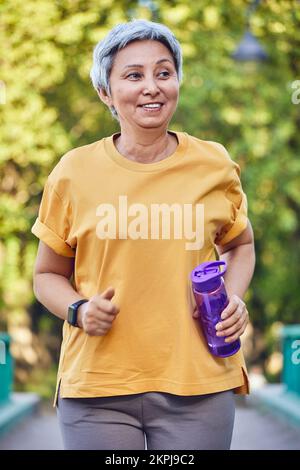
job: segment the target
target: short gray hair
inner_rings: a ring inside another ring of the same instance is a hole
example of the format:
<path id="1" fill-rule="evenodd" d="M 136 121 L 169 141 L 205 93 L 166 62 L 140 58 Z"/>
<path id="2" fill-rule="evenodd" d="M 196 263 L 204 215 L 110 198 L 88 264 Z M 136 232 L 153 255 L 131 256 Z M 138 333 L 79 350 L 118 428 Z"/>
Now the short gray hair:
<path id="1" fill-rule="evenodd" d="M 104 89 L 110 97 L 111 92 L 109 79 L 113 64 L 114 58 L 118 51 L 123 48 L 131 42 L 138 40 L 155 40 L 165 45 L 172 54 L 174 61 L 179 83 L 181 83 L 183 75 L 182 68 L 182 54 L 179 42 L 169 28 L 162 24 L 142 19 L 134 19 L 129 22 L 116 25 L 95 47 L 93 53 L 93 64 L 90 72 L 90 76 L 93 86 L 97 90 Z M 119 121 L 117 113 L 113 105 L 110 109 L 113 117 Z"/>

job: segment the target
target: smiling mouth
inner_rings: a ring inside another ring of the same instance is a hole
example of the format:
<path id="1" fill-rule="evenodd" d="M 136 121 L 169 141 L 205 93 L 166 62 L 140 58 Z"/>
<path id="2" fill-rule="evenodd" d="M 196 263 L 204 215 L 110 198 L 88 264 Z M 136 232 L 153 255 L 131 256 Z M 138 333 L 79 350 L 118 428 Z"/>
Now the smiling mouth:
<path id="1" fill-rule="evenodd" d="M 153 106 L 142 105 L 138 106 L 141 108 L 145 111 L 148 112 L 158 112 L 163 108 L 164 104 L 163 103 L 159 103 L 161 104 Z"/>

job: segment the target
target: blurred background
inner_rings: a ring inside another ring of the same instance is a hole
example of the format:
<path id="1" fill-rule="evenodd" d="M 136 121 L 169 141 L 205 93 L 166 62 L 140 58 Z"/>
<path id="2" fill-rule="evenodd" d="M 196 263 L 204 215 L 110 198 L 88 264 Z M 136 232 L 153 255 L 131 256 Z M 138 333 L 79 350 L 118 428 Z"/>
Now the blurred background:
<path id="1" fill-rule="evenodd" d="M 184 76 L 178 108 L 169 127 L 174 130 L 187 132 L 204 140 L 212 140 L 222 143 L 242 169 L 242 184 L 248 197 L 249 215 L 255 234 L 257 261 L 254 277 L 246 297 L 251 323 L 243 337 L 244 352 L 254 389 L 266 384 L 281 383 L 286 379 L 283 374 L 285 354 L 293 353 L 292 374 L 297 375 L 294 388 L 300 387 L 300 333 L 298 329 L 300 305 L 300 79 L 300 2 L 296 0 L 267 0 L 263 1 L 229 0 L 199 0 L 195 2 L 171 0 L 148 1 L 108 0 L 6 0 L 0 4 L 0 303 L 0 362 L 10 344 L 15 392 L 34 392 L 48 403 L 53 397 L 60 348 L 62 322 L 49 313 L 34 297 L 32 286 L 32 274 L 38 242 L 30 230 L 36 218 L 46 178 L 63 154 L 72 148 L 87 144 L 119 131 L 118 125 L 96 95 L 89 78 L 93 48 L 115 24 L 135 18 L 144 18 L 166 24 L 175 34 L 182 46 Z M 0 389 L 5 396 L 4 363 L 0 367 Z M 283 330 L 289 339 L 289 351 L 284 350 Z"/>

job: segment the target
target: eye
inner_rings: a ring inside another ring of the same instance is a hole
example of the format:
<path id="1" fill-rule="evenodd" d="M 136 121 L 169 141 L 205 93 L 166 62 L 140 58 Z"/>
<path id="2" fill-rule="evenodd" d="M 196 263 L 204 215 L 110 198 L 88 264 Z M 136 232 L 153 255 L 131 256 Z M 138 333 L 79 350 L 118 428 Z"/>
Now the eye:
<path id="1" fill-rule="evenodd" d="M 168 77 L 170 75 L 168 71 L 159 72 L 162 74 L 167 74 Z M 164 75 L 165 77 L 167 76 L 165 75 Z"/>
<path id="2" fill-rule="evenodd" d="M 140 73 L 135 72 L 133 73 L 128 74 L 126 78 L 128 78 L 135 75 L 138 76 L 140 76 Z"/>
<path id="3" fill-rule="evenodd" d="M 128 74 L 126 78 L 132 77 L 133 76 L 141 76 L 141 74 L 137 72 L 133 72 L 129 74 Z M 165 77 L 169 76 L 171 74 L 167 71 L 163 71 L 158 74 L 168 74 L 166 75 L 162 75 Z M 135 78 L 137 77 L 133 77 Z"/>

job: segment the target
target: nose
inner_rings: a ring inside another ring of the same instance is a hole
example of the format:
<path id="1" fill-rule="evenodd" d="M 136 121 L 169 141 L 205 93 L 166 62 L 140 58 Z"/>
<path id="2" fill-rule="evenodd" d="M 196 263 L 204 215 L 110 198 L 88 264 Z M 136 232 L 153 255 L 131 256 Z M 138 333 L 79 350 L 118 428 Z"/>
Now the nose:
<path id="1" fill-rule="evenodd" d="M 145 78 L 144 83 L 144 89 L 143 93 L 144 95 L 149 94 L 152 96 L 157 94 L 158 92 L 159 94 L 159 88 L 157 83 L 153 76 L 148 76 L 150 77 Z"/>

